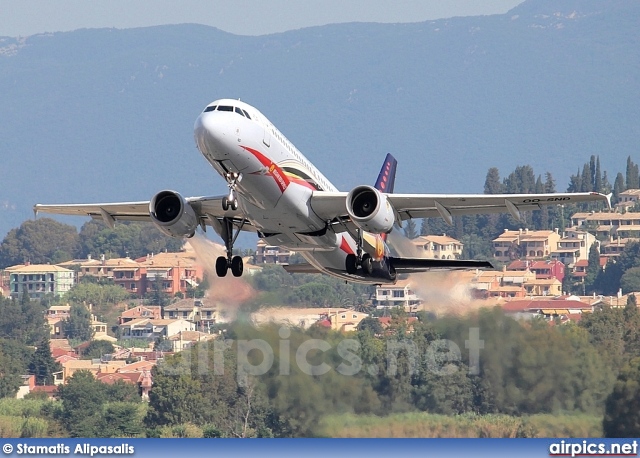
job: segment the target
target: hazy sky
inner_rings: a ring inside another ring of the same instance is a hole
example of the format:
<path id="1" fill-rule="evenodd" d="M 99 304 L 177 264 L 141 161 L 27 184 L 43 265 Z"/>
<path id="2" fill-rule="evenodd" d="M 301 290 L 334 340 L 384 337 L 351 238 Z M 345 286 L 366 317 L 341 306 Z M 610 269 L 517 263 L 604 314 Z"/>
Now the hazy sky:
<path id="1" fill-rule="evenodd" d="M 523 0 L 307 0 L 72 0 L 0 0 L 0 36 L 23 36 L 46 32 L 67 31 L 82 28 L 96 28 L 107 27 L 126 28 L 179 23 L 199 23 L 213 26 L 232 33 L 244 35 L 259 35 L 317 25 L 342 22 L 414 22 L 447 17 L 505 13 Z"/>

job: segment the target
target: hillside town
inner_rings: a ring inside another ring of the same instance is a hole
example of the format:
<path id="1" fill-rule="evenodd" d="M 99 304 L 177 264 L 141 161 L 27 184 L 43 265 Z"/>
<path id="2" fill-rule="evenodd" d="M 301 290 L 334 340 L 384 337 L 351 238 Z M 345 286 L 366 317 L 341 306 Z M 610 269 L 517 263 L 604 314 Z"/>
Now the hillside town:
<path id="1" fill-rule="evenodd" d="M 84 304 L 90 313 L 91 340 L 108 342 L 113 345 L 113 352 L 92 360 L 81 359 L 80 355 L 89 342 L 82 342 L 73 346 L 67 338 L 64 325 L 70 316 L 71 305 L 58 303 L 48 306 L 46 320 L 50 329 L 51 354 L 62 370 L 54 374 L 52 385 L 37 386 L 34 376 L 25 376 L 17 397 L 41 390 L 54 397 L 57 385 L 64 384 L 77 370 L 88 370 L 103 383 L 113 383 L 118 380 L 136 385 L 142 398 L 147 400 L 153 385 L 151 369 L 166 356 L 216 338 L 228 319 L 222 311 L 225 306 L 216 297 L 205 294 L 196 299 L 194 291 L 207 275 L 194 251 L 186 243 L 184 251 L 153 253 L 134 259 L 128 257 L 76 259 L 55 264 L 25 264 L 10 266 L 2 271 L 0 286 L 3 295 L 19 299 L 26 293 L 32 300 L 63 296 L 79 283 L 87 280 L 108 282 L 124 290 L 128 299 L 115 306 L 119 311 L 112 323 L 98 318 L 93 309 L 100 304 Z M 584 314 L 603 307 L 624 307 L 628 300 L 621 290 L 613 296 L 567 294 L 566 285 L 579 292 L 584 284 L 590 260 L 590 251 L 595 247 L 599 254 L 597 268 L 603 269 L 615 262 L 628 243 L 640 241 L 640 212 L 626 211 L 638 203 L 640 189 L 631 189 L 620 194 L 620 202 L 613 211 L 576 213 L 571 216 L 571 226 L 562 230 L 506 230 L 492 241 L 495 270 L 456 272 L 448 280 L 464 288 L 463 306 L 470 307 L 499 305 L 506 315 L 519 319 L 545 318 L 551 324 L 578 322 Z M 414 321 L 417 313 L 431 311 L 429 298 L 422 294 L 428 279 L 422 276 L 409 276 L 392 285 L 377 286 L 359 307 L 336 304 L 313 308 L 297 307 L 263 308 L 253 313 L 255 323 L 274 322 L 305 328 L 315 325 L 342 332 L 356 331 L 365 319 L 374 317 L 383 329 L 389 326 L 391 310 L 403 310 Z M 460 259 L 465 244 L 445 234 L 418 236 L 410 240 L 416 256 L 439 259 Z M 255 251 L 246 259 L 249 273 L 256 273 L 266 266 L 288 264 L 297 254 L 259 241 Z M 165 304 L 153 304 L 147 299 L 159 291 L 172 301 Z"/>

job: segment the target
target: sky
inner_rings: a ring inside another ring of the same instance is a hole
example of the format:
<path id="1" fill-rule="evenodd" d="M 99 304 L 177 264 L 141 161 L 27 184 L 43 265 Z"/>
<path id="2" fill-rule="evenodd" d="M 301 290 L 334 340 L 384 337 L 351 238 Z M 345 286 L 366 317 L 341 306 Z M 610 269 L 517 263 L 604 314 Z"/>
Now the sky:
<path id="1" fill-rule="evenodd" d="M 48 32 L 70 31 L 82 28 L 128 28 L 167 24 L 196 23 L 213 26 L 230 33 L 241 35 L 260 35 L 325 24 L 347 22 L 417 22 L 448 17 L 497 14 L 505 13 L 523 0 L 307 0 L 92 0 L 0 0 L 0 36 L 18 37 Z"/>

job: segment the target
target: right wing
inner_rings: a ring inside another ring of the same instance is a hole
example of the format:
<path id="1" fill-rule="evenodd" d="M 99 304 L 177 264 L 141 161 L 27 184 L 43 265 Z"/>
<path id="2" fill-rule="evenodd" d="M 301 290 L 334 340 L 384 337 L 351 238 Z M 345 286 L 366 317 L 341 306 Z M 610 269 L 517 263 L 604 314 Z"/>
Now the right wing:
<path id="1" fill-rule="evenodd" d="M 45 213 L 76 216 L 88 216 L 94 219 L 101 219 L 111 228 L 116 221 L 151 221 L 149 206 L 151 201 L 140 201 L 136 202 L 103 203 L 85 204 L 35 204 L 34 209 L 34 214 Z M 190 197 L 185 199 L 193 208 L 201 223 L 209 225 L 217 229 L 223 217 L 230 218 L 236 227 L 242 226 L 243 230 L 256 232 L 256 230 L 243 216 L 238 210 L 231 210 L 223 211 L 222 206 L 222 200 L 224 196 L 212 196 L 210 197 Z"/>
<path id="2" fill-rule="evenodd" d="M 610 199 L 611 195 L 606 195 L 594 192 L 584 193 L 511 194 L 383 194 L 394 209 L 400 221 L 413 218 L 442 217 L 447 223 L 452 224 L 452 216 L 489 213 L 509 213 L 516 219 L 521 220 L 521 212 L 540 209 L 544 205 L 555 205 L 597 201 L 604 202 L 611 208 Z M 347 192 L 330 192 L 314 191 L 310 203 L 312 209 L 318 216 L 327 221 L 340 222 L 346 222 L 350 220 L 346 207 Z"/>

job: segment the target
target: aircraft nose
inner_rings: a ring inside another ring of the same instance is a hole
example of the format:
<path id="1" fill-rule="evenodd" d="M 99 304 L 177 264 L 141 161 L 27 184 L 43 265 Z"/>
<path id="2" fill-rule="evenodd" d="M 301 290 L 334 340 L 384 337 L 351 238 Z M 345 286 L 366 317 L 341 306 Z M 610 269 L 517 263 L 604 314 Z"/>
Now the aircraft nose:
<path id="1" fill-rule="evenodd" d="M 217 156 L 224 151 L 224 145 L 232 140 L 227 124 L 222 116 L 214 112 L 203 112 L 196 120 L 194 127 L 194 135 L 197 146 L 203 154 L 210 154 L 220 160 Z"/>

